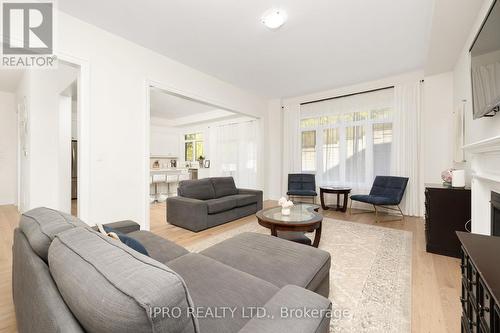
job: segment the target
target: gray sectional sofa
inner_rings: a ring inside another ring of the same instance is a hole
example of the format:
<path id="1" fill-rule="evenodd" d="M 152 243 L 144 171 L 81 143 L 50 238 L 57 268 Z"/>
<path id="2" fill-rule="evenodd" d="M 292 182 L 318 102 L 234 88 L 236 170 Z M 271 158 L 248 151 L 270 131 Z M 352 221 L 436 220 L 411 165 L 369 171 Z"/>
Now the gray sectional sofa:
<path id="1" fill-rule="evenodd" d="M 138 332 L 205 332 L 322 333 L 329 331 L 329 311 L 331 304 L 328 299 L 330 256 L 324 251 L 262 234 L 244 233 L 215 245 L 199 253 L 191 253 L 182 247 L 147 231 L 141 231 L 136 223 L 130 221 L 107 224 L 113 228 L 141 242 L 147 249 L 149 256 L 137 252 L 120 242 L 97 232 L 75 217 L 48 208 L 37 208 L 22 215 L 19 228 L 15 230 L 13 248 L 13 296 L 19 332 L 105 332 L 109 333 Z M 303 317 L 282 315 L 284 309 L 314 310 L 316 315 Z"/>
<path id="2" fill-rule="evenodd" d="M 198 180 L 189 180 L 180 182 L 177 197 L 169 197 L 167 200 L 167 221 L 171 224 L 196 232 L 235 220 L 253 214 L 262 209 L 263 201 L 263 195 L 262 191 L 236 188 L 233 177 L 214 177 Z"/>

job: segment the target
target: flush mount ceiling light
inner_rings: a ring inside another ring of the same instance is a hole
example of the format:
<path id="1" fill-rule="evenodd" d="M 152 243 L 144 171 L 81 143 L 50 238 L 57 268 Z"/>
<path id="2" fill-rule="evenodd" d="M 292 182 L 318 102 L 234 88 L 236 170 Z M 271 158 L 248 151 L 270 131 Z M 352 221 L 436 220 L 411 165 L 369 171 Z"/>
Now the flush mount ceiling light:
<path id="1" fill-rule="evenodd" d="M 287 18 L 286 12 L 281 9 L 274 8 L 267 10 L 262 16 L 261 20 L 264 25 L 271 29 L 277 29 L 282 26 L 285 22 Z"/>

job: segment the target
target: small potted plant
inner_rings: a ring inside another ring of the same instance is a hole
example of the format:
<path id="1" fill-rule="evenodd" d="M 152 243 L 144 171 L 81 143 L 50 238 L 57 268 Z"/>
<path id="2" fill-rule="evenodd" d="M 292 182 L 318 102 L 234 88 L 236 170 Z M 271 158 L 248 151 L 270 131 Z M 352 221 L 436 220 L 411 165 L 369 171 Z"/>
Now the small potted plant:
<path id="1" fill-rule="evenodd" d="M 201 155 L 198 158 L 199 166 L 200 168 L 204 168 L 204 165 L 205 157 Z"/>
<path id="2" fill-rule="evenodd" d="M 278 204 L 282 207 L 281 212 L 282 215 L 286 216 L 290 215 L 290 210 L 294 205 L 295 204 L 291 201 L 286 199 L 286 198 L 283 197 L 279 199 Z"/>

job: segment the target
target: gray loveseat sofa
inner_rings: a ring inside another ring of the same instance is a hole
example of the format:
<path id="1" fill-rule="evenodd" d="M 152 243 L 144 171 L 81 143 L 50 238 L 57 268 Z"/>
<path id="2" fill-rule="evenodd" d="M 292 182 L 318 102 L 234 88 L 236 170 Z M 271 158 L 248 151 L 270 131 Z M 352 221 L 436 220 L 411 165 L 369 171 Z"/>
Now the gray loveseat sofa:
<path id="1" fill-rule="evenodd" d="M 222 224 L 253 214 L 262 209 L 263 201 L 263 195 L 262 191 L 236 188 L 233 177 L 214 177 L 198 180 L 189 180 L 180 182 L 177 197 L 171 197 L 167 199 L 167 221 L 171 224 L 196 232 Z"/>
<path id="2" fill-rule="evenodd" d="M 184 248 L 147 231 L 141 231 L 136 223 L 127 221 L 108 225 L 141 242 L 147 249 L 149 256 L 137 252 L 120 242 L 97 232 L 75 217 L 48 208 L 37 208 L 22 215 L 19 228 L 15 230 L 13 248 L 13 296 L 19 332 L 104 332 L 108 333 L 147 332 L 217 333 L 221 332 L 304 333 L 328 333 L 330 303 L 328 299 L 330 258 L 327 252 L 266 235 L 250 233 L 243 233 L 206 249 L 199 253 L 191 253 Z M 295 310 L 314 311 L 313 316 L 289 315 Z"/>

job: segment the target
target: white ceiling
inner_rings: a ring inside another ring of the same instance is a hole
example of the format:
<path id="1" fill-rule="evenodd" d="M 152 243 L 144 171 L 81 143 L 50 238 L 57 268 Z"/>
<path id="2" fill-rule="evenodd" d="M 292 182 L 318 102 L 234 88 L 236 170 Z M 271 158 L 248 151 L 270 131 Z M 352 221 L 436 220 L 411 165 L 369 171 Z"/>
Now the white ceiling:
<path id="1" fill-rule="evenodd" d="M 212 111 L 217 109 L 215 107 L 200 103 L 163 92 L 160 90 L 152 88 L 150 92 L 150 108 L 151 116 L 169 119 L 174 119 Z"/>
<path id="2" fill-rule="evenodd" d="M 153 87 L 150 91 L 150 116 L 157 122 L 159 121 L 166 125 L 173 126 L 184 126 L 201 122 L 208 122 L 237 116 L 236 113 L 221 109 L 217 107 L 167 93 L 159 89 Z"/>
<path id="3" fill-rule="evenodd" d="M 436 0 L 432 20 L 432 32 L 429 44 L 429 51 L 425 67 L 425 74 L 430 75 L 452 70 L 455 65 L 460 53 L 464 48 L 464 46 L 471 33 L 472 28 L 477 19 L 480 9 L 486 0 Z"/>
<path id="4" fill-rule="evenodd" d="M 23 74 L 23 70 L 13 69 L 0 69 L 0 91 L 9 92 L 15 92 L 18 86 Z"/>
<path id="5" fill-rule="evenodd" d="M 238 1 L 232 0 L 171 0 L 167 1 L 149 0 L 61 0 L 57 2 L 60 9 L 74 16 L 176 60 L 238 86 L 268 97 L 286 97 L 375 79 L 416 69 L 423 69 L 428 49 L 433 0 L 282 0 L 278 2 L 271 0 Z M 260 17 L 263 12 L 277 4 L 288 12 L 288 21 L 278 31 L 271 31 L 261 24 Z"/>

